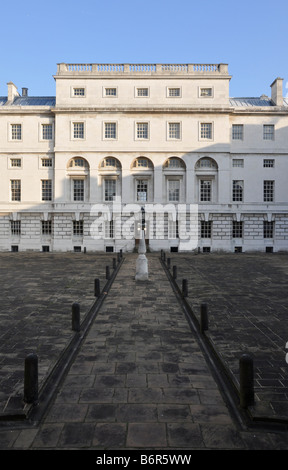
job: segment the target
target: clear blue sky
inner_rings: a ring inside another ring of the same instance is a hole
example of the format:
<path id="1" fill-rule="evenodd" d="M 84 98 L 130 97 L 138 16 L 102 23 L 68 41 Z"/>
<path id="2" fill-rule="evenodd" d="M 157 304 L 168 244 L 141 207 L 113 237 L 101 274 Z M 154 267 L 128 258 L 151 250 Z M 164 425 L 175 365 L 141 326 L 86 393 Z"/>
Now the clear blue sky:
<path id="1" fill-rule="evenodd" d="M 288 94 L 288 28 L 287 24 L 288 0 L 263 1 L 193 0 L 77 0 L 63 1 L 15 0 L 1 5 L 1 22 L 0 33 L 1 45 L 0 96 L 7 96 L 7 81 L 13 81 L 21 93 L 21 87 L 29 87 L 29 96 L 55 96 L 55 83 L 53 78 L 59 62 L 84 63 L 228 63 L 232 79 L 230 85 L 230 96 L 259 96 L 264 93 L 270 96 L 270 85 L 276 77 L 284 78 L 284 95 Z"/>

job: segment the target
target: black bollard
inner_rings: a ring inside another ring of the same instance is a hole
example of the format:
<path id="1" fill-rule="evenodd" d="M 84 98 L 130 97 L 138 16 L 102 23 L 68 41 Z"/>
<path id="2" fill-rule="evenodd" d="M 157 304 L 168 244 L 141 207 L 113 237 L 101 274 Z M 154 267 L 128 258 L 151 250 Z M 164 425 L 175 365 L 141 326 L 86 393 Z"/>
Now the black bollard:
<path id="1" fill-rule="evenodd" d="M 254 404 L 254 374 L 253 359 L 247 354 L 243 354 L 240 359 L 239 363 L 240 367 L 240 405 L 243 409 Z"/>
<path id="2" fill-rule="evenodd" d="M 121 260 L 123 256 L 123 252 L 121 248 L 120 250 L 120 256 Z"/>
<path id="3" fill-rule="evenodd" d="M 169 258 L 167 258 L 167 265 L 168 269 L 170 269 L 171 263 L 171 259 Z"/>
<path id="4" fill-rule="evenodd" d="M 24 401 L 29 404 L 36 404 L 38 401 L 38 358 L 36 354 L 32 353 L 25 358 L 24 382 Z"/>
<path id="5" fill-rule="evenodd" d="M 106 279 L 109 280 L 110 278 L 110 267 L 108 266 L 106 266 Z"/>
<path id="6" fill-rule="evenodd" d="M 188 288 L 187 279 L 183 279 L 182 282 L 182 293 L 183 297 L 187 297 L 188 295 Z"/>
<path id="7" fill-rule="evenodd" d="M 208 330 L 208 307 L 206 303 L 202 303 L 200 307 L 200 325 L 201 333 L 202 333 L 206 330 Z"/>
<path id="8" fill-rule="evenodd" d="M 113 258 L 113 269 L 116 269 L 116 258 Z"/>
<path id="9" fill-rule="evenodd" d="M 161 249 L 160 255 L 161 261 L 163 258 L 163 249 Z"/>
<path id="10" fill-rule="evenodd" d="M 175 264 L 173 267 L 173 279 L 176 280 L 177 278 L 177 267 Z"/>
<path id="11" fill-rule="evenodd" d="M 94 293 L 95 297 L 99 297 L 100 295 L 100 281 L 99 279 L 95 279 L 94 284 Z"/>
<path id="12" fill-rule="evenodd" d="M 166 259 L 166 254 L 167 253 L 163 252 L 163 260 L 165 263 Z"/>
<path id="13" fill-rule="evenodd" d="M 79 332 L 80 330 L 80 307 L 79 303 L 75 302 L 72 305 L 72 330 L 75 331 Z"/>

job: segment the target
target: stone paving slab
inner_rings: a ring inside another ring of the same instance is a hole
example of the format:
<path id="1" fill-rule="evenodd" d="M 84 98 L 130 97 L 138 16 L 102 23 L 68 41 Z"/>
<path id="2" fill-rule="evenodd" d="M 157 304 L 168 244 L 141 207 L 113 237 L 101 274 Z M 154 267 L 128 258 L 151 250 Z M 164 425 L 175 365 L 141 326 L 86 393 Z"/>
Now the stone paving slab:
<path id="1" fill-rule="evenodd" d="M 170 257 L 171 266 L 177 265 L 177 285 L 182 289 L 182 279 L 188 279 L 188 301 L 200 323 L 200 303 L 207 303 L 208 307 L 209 328 L 207 334 L 221 358 L 226 365 L 238 390 L 239 388 L 239 360 L 242 354 L 247 353 L 253 358 L 254 366 L 255 407 L 250 410 L 254 418 L 288 421 L 288 365 L 285 359 L 287 351 L 285 347 L 288 340 L 288 255 L 283 253 L 279 254 L 210 254 L 190 255 L 178 254 Z"/>
<path id="2" fill-rule="evenodd" d="M 113 257 L 109 254 L 88 255 L 75 253 L 63 254 L 29 253 L 22 253 L 0 253 L 0 277 L 1 283 L 0 300 L 0 317 L 1 321 L 0 340 L 0 414 L 4 410 L 9 398 L 23 394 L 24 364 L 26 355 L 32 352 L 37 354 L 39 358 L 39 387 L 49 374 L 62 352 L 73 336 L 72 325 L 72 302 L 79 302 L 81 311 L 81 322 L 95 301 L 94 290 L 94 278 L 100 278 L 100 286 L 104 286 L 106 282 L 106 264 L 112 269 L 113 263 Z"/>
<path id="3" fill-rule="evenodd" d="M 159 260 L 159 254 L 148 254 L 149 270 L 149 280 L 144 282 L 134 282 L 136 255 L 131 254 L 126 256 L 109 293 L 95 319 L 76 358 L 43 420 L 36 426 L 27 426 L 3 429 L 0 425 L 0 448 L 18 450 L 28 449 L 47 450 L 95 450 L 99 451 L 130 450 L 208 450 L 288 449 L 287 433 L 243 428 L 234 420 L 221 389 L 217 383 L 194 333 L 190 328 L 180 305 L 177 300 Z M 81 282 L 85 282 L 84 270 Z"/>

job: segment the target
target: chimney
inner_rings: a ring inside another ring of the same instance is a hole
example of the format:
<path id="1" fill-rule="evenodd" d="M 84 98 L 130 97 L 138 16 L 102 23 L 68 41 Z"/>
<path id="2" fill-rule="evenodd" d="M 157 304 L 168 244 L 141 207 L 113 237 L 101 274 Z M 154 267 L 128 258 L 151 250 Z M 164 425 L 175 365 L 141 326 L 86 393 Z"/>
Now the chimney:
<path id="1" fill-rule="evenodd" d="M 283 79 L 278 77 L 278 78 L 275 79 L 271 85 L 271 98 L 273 102 L 276 106 L 283 106 Z"/>
<path id="2" fill-rule="evenodd" d="M 22 97 L 27 97 L 28 95 L 28 88 L 22 88 Z"/>
<path id="3" fill-rule="evenodd" d="M 13 102 L 15 97 L 19 96 L 19 94 L 16 87 L 13 82 L 9 82 L 7 83 L 8 87 L 8 102 Z"/>

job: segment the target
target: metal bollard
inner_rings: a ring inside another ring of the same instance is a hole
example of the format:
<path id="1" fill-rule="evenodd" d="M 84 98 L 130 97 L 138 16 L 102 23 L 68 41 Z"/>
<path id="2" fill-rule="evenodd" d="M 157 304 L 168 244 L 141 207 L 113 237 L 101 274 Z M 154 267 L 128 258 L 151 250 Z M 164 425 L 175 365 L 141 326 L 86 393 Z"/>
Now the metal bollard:
<path id="1" fill-rule="evenodd" d="M 120 257 L 122 260 L 123 256 L 123 251 L 124 250 L 120 249 Z"/>
<path id="2" fill-rule="evenodd" d="M 163 249 L 161 249 L 161 260 L 163 260 Z"/>
<path id="3" fill-rule="evenodd" d="M 252 357 L 247 354 L 243 354 L 239 360 L 240 370 L 240 405 L 243 409 L 254 404 L 254 372 L 253 361 Z"/>
<path id="4" fill-rule="evenodd" d="M 79 303 L 75 302 L 72 305 L 72 330 L 75 331 L 79 332 L 80 330 L 80 307 Z"/>
<path id="5" fill-rule="evenodd" d="M 108 266 L 106 266 L 106 279 L 109 280 L 110 278 L 110 267 Z"/>
<path id="6" fill-rule="evenodd" d="M 38 401 L 38 358 L 36 354 L 32 353 L 25 358 L 24 382 L 24 401 L 29 404 L 36 404 Z"/>
<path id="7" fill-rule="evenodd" d="M 171 259 L 169 258 L 167 258 L 167 268 L 170 269 L 171 263 Z"/>
<path id="8" fill-rule="evenodd" d="M 116 269 L 116 258 L 113 258 L 113 269 Z"/>
<path id="9" fill-rule="evenodd" d="M 100 281 L 99 279 L 95 279 L 94 284 L 94 293 L 95 297 L 99 297 L 100 295 Z"/>
<path id="10" fill-rule="evenodd" d="M 202 303 L 200 307 L 200 325 L 201 333 L 202 333 L 206 330 L 208 330 L 208 307 L 206 303 Z"/>
<path id="11" fill-rule="evenodd" d="M 173 267 L 173 279 L 176 280 L 177 278 L 177 267 L 175 264 Z"/>
<path id="12" fill-rule="evenodd" d="M 183 279 L 182 282 L 182 293 L 183 297 L 187 297 L 188 295 L 188 288 L 187 279 Z"/>

